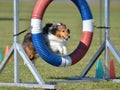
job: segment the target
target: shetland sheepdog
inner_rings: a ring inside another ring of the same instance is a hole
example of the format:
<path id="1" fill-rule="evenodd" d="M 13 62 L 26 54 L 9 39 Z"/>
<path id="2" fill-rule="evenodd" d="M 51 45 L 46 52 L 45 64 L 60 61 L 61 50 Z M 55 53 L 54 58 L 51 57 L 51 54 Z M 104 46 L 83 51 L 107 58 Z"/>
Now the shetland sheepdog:
<path id="1" fill-rule="evenodd" d="M 65 24 L 61 23 L 54 23 L 56 24 L 51 23 L 47 23 L 43 28 L 42 30 L 43 36 L 43 40 L 44 40 L 47 47 L 53 52 L 57 54 L 64 55 L 66 55 L 67 54 L 67 50 L 66 45 L 67 41 L 70 37 L 70 31 Z M 34 63 L 34 59 L 35 61 L 39 56 L 34 47 L 32 41 L 31 34 L 30 32 L 28 33 L 24 36 L 23 44 L 22 45 L 24 50 L 28 56 L 30 60 Z"/>

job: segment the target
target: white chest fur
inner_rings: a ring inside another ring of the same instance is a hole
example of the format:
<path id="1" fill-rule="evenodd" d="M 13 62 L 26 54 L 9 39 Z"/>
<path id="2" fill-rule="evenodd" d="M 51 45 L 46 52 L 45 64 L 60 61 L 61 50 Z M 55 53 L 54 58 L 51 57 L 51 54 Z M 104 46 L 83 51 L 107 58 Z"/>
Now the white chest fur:
<path id="1" fill-rule="evenodd" d="M 44 35 L 44 38 L 50 49 L 55 53 L 65 55 L 67 54 L 66 44 L 66 40 L 57 38 L 57 37 L 52 34 L 50 34 L 46 35 L 48 34 Z"/>

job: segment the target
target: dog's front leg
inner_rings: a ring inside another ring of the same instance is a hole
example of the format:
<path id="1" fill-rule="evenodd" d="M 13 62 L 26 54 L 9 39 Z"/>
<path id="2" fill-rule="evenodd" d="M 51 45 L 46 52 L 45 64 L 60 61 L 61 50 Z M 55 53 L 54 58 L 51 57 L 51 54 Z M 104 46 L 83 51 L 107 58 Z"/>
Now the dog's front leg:
<path id="1" fill-rule="evenodd" d="M 67 50 L 65 46 L 64 47 L 63 45 L 62 50 L 63 55 L 66 55 L 67 54 Z"/>

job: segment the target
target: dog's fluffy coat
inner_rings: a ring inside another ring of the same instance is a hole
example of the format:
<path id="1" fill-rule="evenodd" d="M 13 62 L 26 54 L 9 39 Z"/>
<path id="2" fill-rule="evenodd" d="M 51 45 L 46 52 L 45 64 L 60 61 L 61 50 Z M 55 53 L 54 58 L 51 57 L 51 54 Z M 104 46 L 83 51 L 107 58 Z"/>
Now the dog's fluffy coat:
<path id="1" fill-rule="evenodd" d="M 66 41 L 70 38 L 70 31 L 66 26 L 65 24 L 61 23 L 51 24 L 53 23 L 47 23 L 43 29 L 43 38 L 45 42 L 45 43 L 51 51 L 52 51 L 57 54 L 66 55 L 67 53 L 66 45 Z M 31 61 L 33 61 L 39 56 L 36 51 L 33 45 L 31 37 L 31 33 L 27 33 L 24 38 L 23 43 L 23 48 Z"/>

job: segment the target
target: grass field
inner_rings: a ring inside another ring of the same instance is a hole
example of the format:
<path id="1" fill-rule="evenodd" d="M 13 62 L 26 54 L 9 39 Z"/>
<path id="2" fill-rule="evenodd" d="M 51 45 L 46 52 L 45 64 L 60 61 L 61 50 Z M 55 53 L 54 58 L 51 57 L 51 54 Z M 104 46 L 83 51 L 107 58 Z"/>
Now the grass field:
<path id="1" fill-rule="evenodd" d="M 62 22 L 64 23 L 70 28 L 71 32 L 71 38 L 68 42 L 67 46 L 68 50 L 68 54 L 74 51 L 78 44 L 81 36 L 82 28 L 82 23 L 81 18 L 77 9 L 73 4 L 74 3 L 60 3 L 53 2 L 47 9 L 44 16 L 43 21 L 43 26 L 48 22 Z M 100 46 L 100 30 L 95 28 L 94 31 L 93 41 L 89 50 L 85 56 L 81 61 L 74 65 L 70 67 L 65 68 L 63 67 L 55 67 L 50 65 L 45 62 L 40 58 L 38 59 L 36 63 L 36 67 L 42 77 L 45 81 L 49 81 L 59 79 L 57 80 L 62 79 L 66 77 L 73 76 L 79 76 L 81 72 L 82 72 L 89 62 Z M 13 3 L 11 2 L 0 2 L 0 50 L 4 53 L 6 45 L 8 45 L 12 46 L 13 42 Z M 119 83 L 103 81 L 101 82 L 90 82 L 70 83 L 61 83 L 57 85 L 57 90 L 120 90 L 120 83 Z M 120 11 L 119 13 L 120 6 L 120 2 L 119 0 L 115 0 L 116 2 L 111 1 L 110 12 L 110 28 L 111 26 L 110 33 L 110 39 L 118 51 L 120 52 L 120 23 L 119 25 L 120 20 L 119 15 L 120 17 Z M 31 15 L 35 2 L 20 2 L 19 5 L 19 31 L 21 31 L 29 27 L 30 23 Z M 8 62 L 6 66 L 2 72 L 0 74 L 0 82 L 12 82 L 14 81 L 13 62 Z M 32 75 L 30 71 L 28 70 L 27 66 L 25 66 L 23 61 L 21 57 L 20 58 L 20 77 L 23 83 L 24 82 L 35 82 L 35 80 Z M 97 2 L 92 4 L 92 1 L 89 5 L 93 14 L 94 20 L 96 26 L 99 26 L 100 18 L 99 20 L 100 15 L 99 10 L 99 5 Z M 4 86 L 0 86 L 0 90 L 43 90 L 41 89 L 30 88 L 10 87 Z M 114 59 L 115 63 L 116 74 L 119 79 L 120 76 L 120 71 L 119 73 L 120 65 L 116 59 L 110 51 L 110 59 Z M 96 63 L 95 64 L 92 68 L 87 75 L 89 77 L 95 77 Z M 19 36 L 19 40 L 21 44 L 25 33 L 24 33 Z M 103 26 L 104 24 L 104 6 L 103 4 L 102 20 Z M 102 60 L 102 61 L 104 65 L 104 51 L 99 58 Z M 102 35 L 102 41 L 104 41 L 104 30 L 103 28 Z"/>

